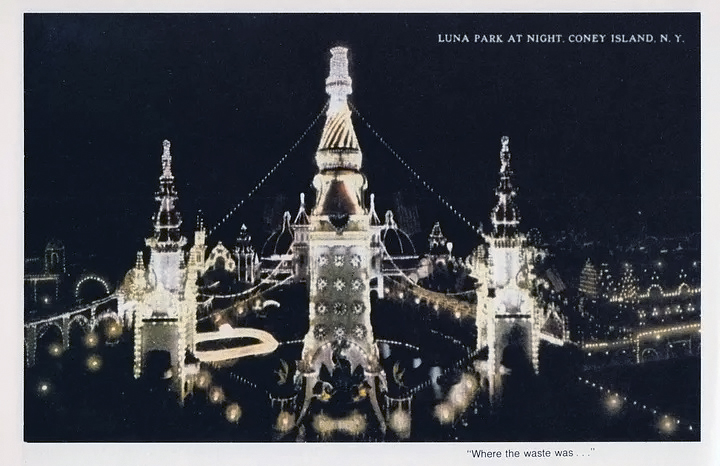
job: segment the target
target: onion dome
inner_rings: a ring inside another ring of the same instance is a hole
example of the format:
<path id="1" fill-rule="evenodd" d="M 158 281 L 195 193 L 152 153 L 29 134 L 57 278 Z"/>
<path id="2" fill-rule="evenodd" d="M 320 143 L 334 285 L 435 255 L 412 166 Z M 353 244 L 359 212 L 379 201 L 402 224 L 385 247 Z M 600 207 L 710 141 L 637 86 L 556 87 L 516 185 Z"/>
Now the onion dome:
<path id="1" fill-rule="evenodd" d="M 64 245 L 60 240 L 56 239 L 51 239 L 47 244 L 45 248 L 46 252 L 48 250 L 62 250 L 64 249 Z"/>
<path id="2" fill-rule="evenodd" d="M 409 236 L 399 228 L 394 219 L 392 211 L 386 211 L 386 221 L 382 228 L 381 235 L 381 239 L 388 254 L 393 257 L 408 256 L 415 256 L 416 252 L 413 244 Z"/>
<path id="3" fill-rule="evenodd" d="M 283 216 L 283 220 L 281 229 L 275 231 L 266 241 L 262 249 L 262 257 L 268 257 L 288 254 L 294 239 L 293 232 L 291 226 L 291 217 L 290 213 L 286 211 Z"/>

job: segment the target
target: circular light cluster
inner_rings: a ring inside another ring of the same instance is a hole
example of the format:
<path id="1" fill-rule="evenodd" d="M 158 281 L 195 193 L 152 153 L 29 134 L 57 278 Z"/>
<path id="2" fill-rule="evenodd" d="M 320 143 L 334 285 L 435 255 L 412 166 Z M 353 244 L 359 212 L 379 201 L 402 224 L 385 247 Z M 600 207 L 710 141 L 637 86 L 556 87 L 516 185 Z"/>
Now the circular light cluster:
<path id="1" fill-rule="evenodd" d="M 340 254 L 336 254 L 335 256 L 334 254 L 334 265 L 337 267 L 342 267 L 344 263 L 344 256 Z"/>
<path id="2" fill-rule="evenodd" d="M 329 263 L 329 259 L 327 255 L 321 255 L 318 260 L 318 262 L 321 267 L 325 266 Z"/>
<path id="3" fill-rule="evenodd" d="M 316 305 L 316 309 L 317 313 L 322 315 L 326 314 L 328 309 L 326 304 L 321 302 Z"/>
<path id="4" fill-rule="evenodd" d="M 334 335 L 336 339 L 341 339 L 345 337 L 346 333 L 345 327 L 341 325 L 339 325 L 335 328 L 334 333 Z"/>
<path id="5" fill-rule="evenodd" d="M 326 289 L 327 285 L 328 284 L 326 279 L 324 278 L 320 278 L 318 281 L 318 289 L 322 291 L 322 290 Z"/>
<path id="6" fill-rule="evenodd" d="M 360 339 L 364 338 L 367 334 L 367 330 L 365 326 L 361 324 L 356 324 L 353 329 L 353 333 L 356 338 Z"/>
<path id="7" fill-rule="evenodd" d="M 346 314 L 347 310 L 347 304 L 346 304 L 342 302 L 338 302 L 334 303 L 333 308 L 334 313 L 338 315 L 342 315 Z"/>
<path id="8" fill-rule="evenodd" d="M 324 339 L 327 335 L 327 327 L 324 325 L 320 324 L 315 326 L 314 329 L 313 334 L 316 340 Z"/>
<path id="9" fill-rule="evenodd" d="M 354 291 L 358 291 L 362 289 L 363 287 L 363 281 L 358 278 L 354 279 L 353 279 L 351 283 L 351 286 Z"/>
<path id="10" fill-rule="evenodd" d="M 365 308 L 364 304 L 363 303 L 358 301 L 359 302 L 354 302 L 353 305 L 352 310 L 353 308 L 353 313 L 357 315 L 362 314 Z"/>
<path id="11" fill-rule="evenodd" d="M 351 265 L 355 268 L 359 268 L 362 262 L 360 255 L 356 254 L 354 254 L 350 260 Z"/>
<path id="12" fill-rule="evenodd" d="M 346 287 L 345 281 L 339 278 L 334 281 L 333 286 L 334 287 L 336 291 L 340 292 Z"/>

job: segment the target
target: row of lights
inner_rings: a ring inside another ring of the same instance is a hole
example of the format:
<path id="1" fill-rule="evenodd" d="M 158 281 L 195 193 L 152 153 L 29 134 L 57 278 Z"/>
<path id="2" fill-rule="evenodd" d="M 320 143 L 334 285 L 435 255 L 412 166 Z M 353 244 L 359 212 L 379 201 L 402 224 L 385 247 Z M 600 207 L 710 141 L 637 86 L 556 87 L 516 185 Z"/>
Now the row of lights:
<path id="1" fill-rule="evenodd" d="M 451 312 L 455 318 L 460 319 L 466 317 L 471 316 L 473 311 L 471 305 L 462 305 L 465 303 L 457 303 L 454 307 L 455 310 Z M 391 288 L 386 287 L 384 291 L 386 296 L 390 298 L 397 298 L 402 301 L 406 296 L 404 291 L 397 291 L 396 294 L 391 293 Z M 440 311 L 441 307 L 436 301 L 431 298 L 426 298 L 429 306 L 432 299 L 432 308 L 436 311 Z M 415 296 L 414 300 L 413 300 L 416 305 L 420 305 L 423 299 L 421 296 Z M 430 291 L 415 285 L 414 288 L 423 292 L 441 294 L 436 292 Z M 408 297 L 412 296 L 413 291 L 409 291 Z M 443 294 L 443 299 L 450 300 Z M 403 285 L 397 284 L 400 288 Z"/>
<path id="2" fill-rule="evenodd" d="M 406 161 L 396 153 L 394 149 L 385 141 L 369 123 L 357 110 L 354 105 L 350 104 L 353 111 L 369 129 L 380 141 L 401 163 L 420 183 L 432 193 L 436 195 L 439 200 L 443 204 L 469 227 L 475 232 L 479 232 L 482 231 L 481 227 L 474 225 L 442 196 L 438 193 L 425 181 L 424 181 L 414 169 L 408 165 Z"/>
<path id="3" fill-rule="evenodd" d="M 633 344 L 637 344 L 641 339 L 645 339 L 645 337 L 654 337 L 657 339 L 668 333 L 673 333 L 686 330 L 696 330 L 700 333 L 700 323 L 693 323 L 676 326 L 663 328 L 636 334 L 633 338 L 626 338 L 614 341 L 607 342 L 587 343 L 582 346 L 583 349 L 588 350 L 608 349 Z"/>
<path id="4" fill-rule="evenodd" d="M 237 210 L 237 209 L 243 205 L 245 201 L 250 199 L 254 194 L 287 158 L 290 153 L 292 153 L 307 134 L 325 112 L 328 104 L 326 104 L 305 130 L 290 148 L 274 166 L 269 171 L 252 189 L 248 194 L 245 199 L 242 200 L 237 204 L 213 227 L 208 231 L 208 235 L 210 235 L 215 231 L 233 215 Z"/>
<path id="5" fill-rule="evenodd" d="M 579 376 L 578 380 L 606 395 L 605 403 L 608 410 L 611 414 L 617 413 L 622 407 L 624 403 L 632 404 L 633 407 L 656 416 L 658 429 L 663 433 L 668 435 L 674 433 L 678 428 L 685 427 L 689 431 L 694 431 L 695 429 L 691 423 L 682 421 L 670 415 L 659 413 L 657 409 L 650 407 L 635 400 L 629 400 L 627 396 L 624 396 L 606 387 Z"/>
<path id="6" fill-rule="evenodd" d="M 242 416 L 242 409 L 238 403 L 226 399 L 224 391 L 219 385 L 213 385 L 210 373 L 206 371 L 201 371 L 197 377 L 197 387 L 203 389 L 207 389 L 208 398 L 211 403 L 217 405 L 225 403 L 224 415 L 227 421 L 233 423 L 237 423 Z"/>

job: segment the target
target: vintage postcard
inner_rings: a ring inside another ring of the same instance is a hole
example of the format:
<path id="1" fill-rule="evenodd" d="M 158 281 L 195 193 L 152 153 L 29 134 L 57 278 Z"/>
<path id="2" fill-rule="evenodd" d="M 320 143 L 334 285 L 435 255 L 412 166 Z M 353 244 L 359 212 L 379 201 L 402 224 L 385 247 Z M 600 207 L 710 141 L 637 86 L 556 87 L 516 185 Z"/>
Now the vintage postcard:
<path id="1" fill-rule="evenodd" d="M 701 13 L 37 13 L 22 14 L 24 199 L 23 439 L 29 449 L 59 442 L 108 443 L 115 449 L 131 443 L 233 444 L 232 456 L 251 448 L 270 455 L 318 442 L 337 452 L 359 442 L 384 443 L 410 455 L 432 447 L 466 463 L 590 462 L 619 457 L 610 448 L 699 451 L 707 439 L 700 371 L 706 354 L 701 287 Z"/>

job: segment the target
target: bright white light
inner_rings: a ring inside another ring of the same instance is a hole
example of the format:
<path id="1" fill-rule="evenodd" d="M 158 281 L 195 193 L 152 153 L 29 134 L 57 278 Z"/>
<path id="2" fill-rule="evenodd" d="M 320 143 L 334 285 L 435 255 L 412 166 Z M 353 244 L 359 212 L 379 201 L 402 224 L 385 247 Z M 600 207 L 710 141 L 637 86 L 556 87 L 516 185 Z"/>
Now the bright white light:
<path id="1" fill-rule="evenodd" d="M 90 355 L 86 360 L 86 368 L 92 372 L 96 372 L 101 369 L 102 365 L 102 360 L 100 356 L 95 354 L 94 355 Z"/>
<path id="2" fill-rule="evenodd" d="M 230 422 L 237 423 L 240 418 L 242 414 L 242 410 L 237 403 L 231 403 L 226 407 L 225 411 L 225 415 L 226 419 Z"/>

